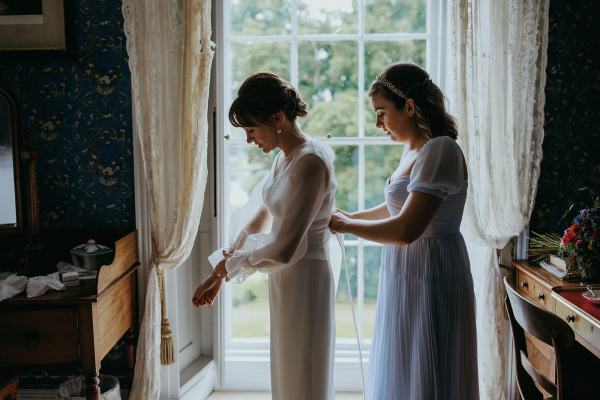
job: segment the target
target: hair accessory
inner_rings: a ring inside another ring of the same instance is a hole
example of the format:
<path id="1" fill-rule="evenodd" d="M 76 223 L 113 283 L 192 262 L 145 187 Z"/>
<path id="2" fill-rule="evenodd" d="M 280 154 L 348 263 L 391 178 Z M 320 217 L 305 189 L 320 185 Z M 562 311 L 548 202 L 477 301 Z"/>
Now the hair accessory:
<path id="1" fill-rule="evenodd" d="M 376 82 L 381 84 L 383 85 L 392 92 L 398 96 L 402 98 L 405 98 L 406 96 L 403 91 L 399 89 L 395 86 L 389 81 L 381 75 L 376 76 Z"/>

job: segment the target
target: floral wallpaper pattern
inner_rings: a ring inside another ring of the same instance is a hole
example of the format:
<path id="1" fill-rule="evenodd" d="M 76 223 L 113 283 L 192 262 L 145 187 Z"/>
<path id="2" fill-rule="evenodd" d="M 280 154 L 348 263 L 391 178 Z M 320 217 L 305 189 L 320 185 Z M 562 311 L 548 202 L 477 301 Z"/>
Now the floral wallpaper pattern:
<path id="1" fill-rule="evenodd" d="M 584 204 L 591 205 L 589 192 L 577 190 L 586 186 L 600 196 L 600 124 L 598 120 L 600 113 L 600 53 L 598 49 L 600 34 L 598 23 L 600 19 L 600 7 L 593 1 L 573 2 L 566 0 L 551 0 L 550 5 L 550 14 L 545 116 L 545 136 L 543 144 L 543 157 L 537 197 L 530 227 L 535 232 L 562 232 Z M 572 203 L 576 204 L 564 221 L 560 222 L 561 217 Z"/>
<path id="2" fill-rule="evenodd" d="M 67 36 L 70 43 L 66 54 L 54 53 L 0 54 L 0 84 L 14 95 L 20 116 L 20 130 L 31 135 L 33 147 L 41 151 L 37 167 L 41 226 L 43 231 L 78 230 L 86 228 L 128 231 L 135 227 L 134 204 L 130 81 L 120 0 L 65 1 Z"/>

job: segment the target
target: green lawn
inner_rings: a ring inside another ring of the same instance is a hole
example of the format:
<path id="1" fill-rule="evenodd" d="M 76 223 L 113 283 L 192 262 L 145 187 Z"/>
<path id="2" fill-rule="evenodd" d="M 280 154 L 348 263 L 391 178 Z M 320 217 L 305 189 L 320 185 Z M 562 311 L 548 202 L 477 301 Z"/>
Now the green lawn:
<path id="1" fill-rule="evenodd" d="M 234 307 L 233 312 L 232 330 L 233 336 L 238 338 L 265 337 L 269 336 L 269 317 L 268 302 L 262 301 L 254 301 L 252 302 Z M 337 303 L 335 308 L 336 316 L 336 336 L 339 338 L 355 338 L 355 332 L 350 304 L 346 303 Z M 366 338 L 372 337 L 375 309 L 375 303 L 366 303 L 364 309 L 364 333 Z"/>

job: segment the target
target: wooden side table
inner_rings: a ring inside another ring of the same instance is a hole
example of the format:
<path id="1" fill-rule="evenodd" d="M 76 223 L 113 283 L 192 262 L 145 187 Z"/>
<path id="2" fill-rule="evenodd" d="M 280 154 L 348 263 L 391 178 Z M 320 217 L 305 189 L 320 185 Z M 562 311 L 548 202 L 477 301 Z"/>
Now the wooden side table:
<path id="1" fill-rule="evenodd" d="M 516 272 L 515 282 L 517 291 L 525 297 L 536 304 L 563 319 L 570 325 L 574 332 L 576 340 L 595 357 L 600 359 L 600 322 L 576 304 L 568 302 L 561 296 L 561 292 L 568 291 L 579 291 L 583 288 L 576 283 L 561 281 L 540 267 L 530 263 L 526 260 L 518 260 L 513 262 Z M 529 359 L 533 364 L 548 379 L 554 383 L 555 356 L 552 348 L 534 337 L 525 333 Z"/>
<path id="2" fill-rule="evenodd" d="M 112 263 L 101 267 L 95 280 L 81 280 L 79 286 L 67 288 L 59 292 L 50 292 L 35 298 L 27 298 L 24 293 L 0 303 L 0 319 L 3 327 L 0 331 L 0 367 L 11 367 L 63 363 L 79 363 L 86 377 L 87 389 L 87 399 L 101 400 L 98 375 L 101 361 L 120 339 L 126 335 L 128 348 L 128 364 L 132 375 L 135 361 L 136 307 L 136 272 L 138 264 L 137 233 L 133 232 L 115 242 L 115 258 Z"/>

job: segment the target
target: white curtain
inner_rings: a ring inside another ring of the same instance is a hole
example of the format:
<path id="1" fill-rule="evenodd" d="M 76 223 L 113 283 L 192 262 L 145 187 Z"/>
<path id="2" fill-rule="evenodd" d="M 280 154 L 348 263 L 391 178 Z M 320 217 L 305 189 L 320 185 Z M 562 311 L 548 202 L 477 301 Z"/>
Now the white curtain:
<path id="1" fill-rule="evenodd" d="M 188 258 L 192 249 L 200 221 L 207 176 L 207 138 L 208 134 L 207 113 L 210 70 L 215 47 L 211 41 L 210 0 L 123 0 L 124 24 L 132 86 L 133 124 L 139 140 L 148 193 L 148 202 L 152 247 L 152 264 L 140 267 L 151 269 L 146 290 L 146 304 L 138 342 L 135 375 L 130 399 L 158 399 L 160 390 L 160 355 L 165 363 L 172 362 L 173 355 L 169 347 L 170 333 L 166 314 L 163 271 L 176 268 Z"/>
<path id="2" fill-rule="evenodd" d="M 528 224 L 534 204 L 542 154 L 544 97 L 549 0 L 454 0 L 451 9 L 452 44 L 454 57 L 453 108 L 459 124 L 459 142 L 467 158 L 470 183 L 462 230 L 467 240 L 475 286 L 480 396 L 482 400 L 507 399 L 505 351 L 503 305 L 500 274 L 496 249 L 502 249 L 511 238 L 519 234 Z"/>

